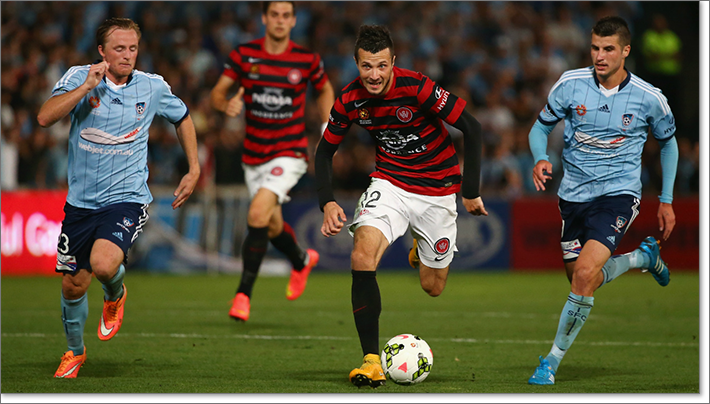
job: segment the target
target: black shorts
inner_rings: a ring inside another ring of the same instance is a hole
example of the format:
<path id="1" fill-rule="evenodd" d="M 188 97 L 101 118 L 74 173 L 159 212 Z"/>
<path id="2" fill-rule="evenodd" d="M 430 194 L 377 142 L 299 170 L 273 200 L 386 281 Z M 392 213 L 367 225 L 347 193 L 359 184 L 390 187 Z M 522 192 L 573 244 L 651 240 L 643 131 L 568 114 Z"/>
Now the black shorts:
<path id="1" fill-rule="evenodd" d="M 128 251 L 142 230 L 149 217 L 147 211 L 148 205 L 136 203 L 119 203 L 96 209 L 90 209 L 78 208 L 66 203 L 64 208 L 65 216 L 58 242 L 56 272 L 65 273 L 74 273 L 80 269 L 86 269 L 91 271 L 90 256 L 94 241 L 98 239 L 106 239 L 120 247 L 124 253 L 124 264 L 126 263 Z"/>
<path id="2" fill-rule="evenodd" d="M 559 208 L 562 220 L 562 231 L 561 244 L 564 262 L 576 261 L 582 248 L 587 241 L 591 239 L 598 241 L 605 245 L 612 254 L 620 243 L 625 233 L 639 213 L 640 200 L 632 195 L 601 196 L 589 202 L 581 203 L 570 202 L 560 199 Z"/>

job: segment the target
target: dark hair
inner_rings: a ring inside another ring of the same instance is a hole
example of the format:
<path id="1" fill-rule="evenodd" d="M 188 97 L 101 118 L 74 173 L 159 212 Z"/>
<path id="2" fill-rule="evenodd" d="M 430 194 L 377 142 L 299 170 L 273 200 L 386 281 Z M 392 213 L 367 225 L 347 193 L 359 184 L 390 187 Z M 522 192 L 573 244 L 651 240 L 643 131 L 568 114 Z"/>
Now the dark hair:
<path id="1" fill-rule="evenodd" d="M 592 33 L 601 37 L 609 37 L 618 34 L 620 46 L 624 47 L 631 44 L 631 35 L 627 23 L 621 17 L 613 16 L 608 16 L 599 20 L 592 29 Z"/>
<path id="2" fill-rule="evenodd" d="M 294 16 L 296 11 L 296 6 L 294 1 L 265 1 L 263 2 L 262 3 L 262 14 L 265 15 L 268 13 L 268 10 L 271 4 L 271 3 L 280 2 L 290 3 L 292 5 Z"/>
<path id="3" fill-rule="evenodd" d="M 118 29 L 122 29 L 126 30 L 133 29 L 137 33 L 139 41 L 141 37 L 141 32 L 139 27 L 137 23 L 128 18 L 113 17 L 104 21 L 98 28 L 96 34 L 96 40 L 97 46 L 104 46 L 106 41 L 106 37 L 112 32 L 113 32 L 112 28 Z"/>
<path id="4" fill-rule="evenodd" d="M 394 45 L 389 31 L 387 27 L 380 25 L 361 25 L 358 31 L 355 46 L 354 55 L 357 61 L 358 57 L 358 50 L 360 49 L 374 54 L 383 50 L 389 48 L 392 56 L 394 56 Z"/>

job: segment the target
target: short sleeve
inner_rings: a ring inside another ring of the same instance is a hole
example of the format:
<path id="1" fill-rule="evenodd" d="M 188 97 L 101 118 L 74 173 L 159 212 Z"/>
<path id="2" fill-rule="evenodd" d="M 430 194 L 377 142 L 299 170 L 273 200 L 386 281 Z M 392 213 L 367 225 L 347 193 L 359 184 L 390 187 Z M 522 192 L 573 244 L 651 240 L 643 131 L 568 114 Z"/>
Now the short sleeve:
<path id="1" fill-rule="evenodd" d="M 428 77 L 421 74 L 421 83 L 418 88 L 416 97 L 422 109 L 435 114 L 444 121 L 451 125 L 455 123 L 462 113 L 466 106 L 466 102 L 455 95 L 444 89 Z"/>
<path id="2" fill-rule="evenodd" d="M 157 87 L 160 89 L 158 115 L 166 119 L 171 123 L 176 124 L 182 121 L 187 116 L 189 112 L 187 107 L 182 100 L 173 94 L 172 94 L 171 89 L 167 82 L 162 77 L 160 78 L 161 84 Z"/>
<path id="3" fill-rule="evenodd" d="M 328 77 L 325 71 L 323 61 L 320 56 L 316 53 L 314 58 L 314 62 L 311 68 L 311 72 L 309 76 L 309 80 L 310 80 L 316 90 L 320 91 L 328 80 Z"/>
<path id="4" fill-rule="evenodd" d="M 569 111 L 567 99 L 567 86 L 562 81 L 558 81 L 551 89 L 548 95 L 548 102 L 543 108 L 538 116 L 538 121 L 545 125 L 555 125 L 566 116 Z"/>
<path id="5" fill-rule="evenodd" d="M 651 101 L 648 115 L 646 119 L 650 126 L 654 137 L 659 140 L 667 140 L 674 136 L 676 129 L 676 124 L 674 116 L 668 104 L 665 96 L 659 91 L 654 93 L 655 97 L 650 97 Z"/>
<path id="6" fill-rule="evenodd" d="M 86 79 L 90 65 L 86 65 L 84 66 L 75 66 L 69 69 L 54 86 L 51 93 L 51 96 L 60 95 L 71 91 L 82 85 Z"/>

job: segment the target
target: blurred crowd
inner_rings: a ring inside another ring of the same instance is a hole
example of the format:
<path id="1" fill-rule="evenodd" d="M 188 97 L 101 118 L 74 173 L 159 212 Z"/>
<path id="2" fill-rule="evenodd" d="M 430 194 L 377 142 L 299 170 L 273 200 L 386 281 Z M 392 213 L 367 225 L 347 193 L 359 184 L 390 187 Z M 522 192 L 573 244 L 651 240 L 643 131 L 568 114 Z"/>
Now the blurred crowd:
<path id="1" fill-rule="evenodd" d="M 639 70 L 644 65 L 639 22 L 651 19 L 640 2 L 297 2 L 297 23 L 291 39 L 321 54 L 336 94 L 358 74 L 352 55 L 356 31 L 361 24 L 386 24 L 393 34 L 397 66 L 422 72 L 468 102 L 469 111 L 482 123 L 484 134 L 484 155 L 482 165 L 482 194 L 487 197 L 513 198 L 536 193 L 530 173 L 534 164 L 526 139 L 551 87 L 563 71 L 590 65 L 589 32 L 595 21 L 605 15 L 618 14 L 628 20 L 634 38 L 627 68 L 648 80 Z M 188 104 L 198 135 L 203 172 L 200 187 L 243 184 L 243 172 L 240 164 L 244 127 L 244 118 L 227 118 L 210 107 L 209 92 L 221 74 L 226 56 L 237 44 L 264 36 L 259 2 L 3 2 L 2 7 L 2 189 L 66 187 L 68 117 L 47 129 L 39 127 L 35 116 L 56 82 L 71 66 L 88 64 L 99 58 L 95 42 L 95 29 L 108 16 L 128 17 L 139 23 L 142 33 L 137 69 L 162 75 L 175 93 Z M 354 125 L 334 160 L 334 186 L 341 192 L 362 193 L 374 168 L 375 145 L 367 132 Z M 158 118 L 150 129 L 149 152 L 150 184 L 176 186 L 187 167 L 172 125 Z M 676 196 L 698 193 L 699 159 L 698 122 L 677 133 L 681 153 L 676 184 Z M 644 193 L 660 195 L 661 177 L 658 143 L 650 138 L 644 152 Z M 550 136 L 550 154 L 555 170 L 547 194 L 555 194 L 561 175 L 562 123 Z M 321 134 L 313 96 L 306 111 L 311 154 Z M 308 173 L 294 189 L 293 194 L 314 195 L 313 158 Z M 669 101 L 678 118 L 677 101 L 683 93 Z M 449 127 L 458 145 L 463 136 Z"/>

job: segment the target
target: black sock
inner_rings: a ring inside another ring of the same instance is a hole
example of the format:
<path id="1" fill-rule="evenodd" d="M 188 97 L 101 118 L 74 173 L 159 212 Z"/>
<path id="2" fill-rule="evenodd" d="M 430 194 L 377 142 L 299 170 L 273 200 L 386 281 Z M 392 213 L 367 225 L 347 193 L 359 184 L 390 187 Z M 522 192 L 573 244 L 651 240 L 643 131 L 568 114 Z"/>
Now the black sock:
<path id="1" fill-rule="evenodd" d="M 268 244 L 268 227 L 256 228 L 248 226 L 248 232 L 242 247 L 243 269 L 241 280 L 237 293 L 243 293 L 250 297 L 263 257 L 265 256 Z"/>
<path id="2" fill-rule="evenodd" d="M 352 282 L 351 299 L 356 327 L 359 335 L 363 356 L 369 354 L 375 354 L 379 355 L 380 350 L 379 343 L 379 316 L 381 312 L 381 298 L 375 271 L 356 271 L 352 270 L 353 281 Z"/>
<path id="3" fill-rule="evenodd" d="M 304 264 L 307 254 L 297 243 L 295 235 L 291 226 L 284 222 L 283 231 L 277 236 L 270 240 L 276 249 L 285 254 L 292 264 L 295 271 L 300 271 L 304 268 Z"/>

